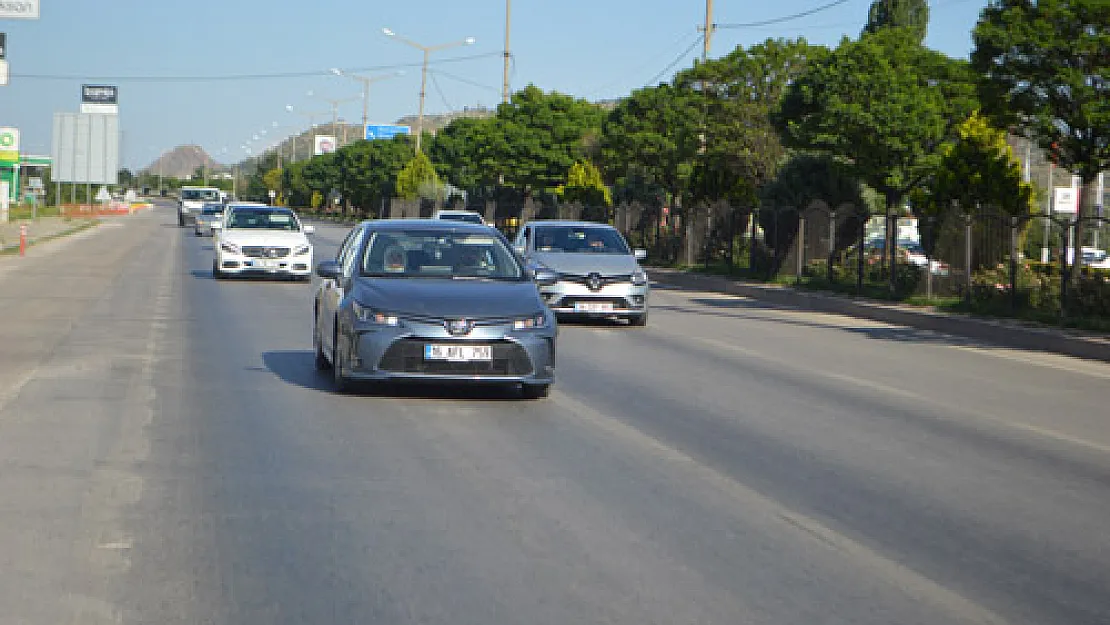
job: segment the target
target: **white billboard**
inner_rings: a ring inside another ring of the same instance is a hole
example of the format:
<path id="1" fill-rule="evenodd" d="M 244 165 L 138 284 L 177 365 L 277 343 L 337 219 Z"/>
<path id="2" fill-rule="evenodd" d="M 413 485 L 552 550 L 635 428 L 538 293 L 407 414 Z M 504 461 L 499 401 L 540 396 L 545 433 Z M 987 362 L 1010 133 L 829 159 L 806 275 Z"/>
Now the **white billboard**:
<path id="1" fill-rule="evenodd" d="M 1053 210 L 1057 213 L 1063 213 L 1074 214 L 1078 212 L 1078 189 L 1073 187 L 1055 187 L 1054 194 Z"/>
<path id="2" fill-rule="evenodd" d="M 58 182 L 104 184 L 118 184 L 120 134 L 118 116 L 109 114 L 55 113 L 52 142 L 52 180 Z"/>
<path id="3" fill-rule="evenodd" d="M 336 137 L 328 135 L 316 135 L 314 138 L 314 154 L 319 155 L 331 153 L 335 152 L 337 146 Z"/>
<path id="4" fill-rule="evenodd" d="M 0 0 L 0 19 L 30 19 L 35 20 L 39 19 L 39 0 Z"/>

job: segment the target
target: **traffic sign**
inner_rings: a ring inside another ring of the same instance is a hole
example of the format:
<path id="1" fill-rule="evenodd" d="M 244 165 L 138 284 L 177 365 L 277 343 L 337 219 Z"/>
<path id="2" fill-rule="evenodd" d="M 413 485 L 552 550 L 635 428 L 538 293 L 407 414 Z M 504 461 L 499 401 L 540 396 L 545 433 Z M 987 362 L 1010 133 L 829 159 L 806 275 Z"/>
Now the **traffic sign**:
<path id="1" fill-rule="evenodd" d="M 0 129 L 0 162 L 9 163 L 18 163 L 19 159 L 20 141 L 20 134 L 18 129 L 11 127 L 4 127 Z"/>
<path id="2" fill-rule="evenodd" d="M 0 1 L 0 19 L 26 19 L 35 20 L 39 19 L 40 10 L 39 5 L 39 0 L 10 0 L 8 1 Z"/>
<path id="3" fill-rule="evenodd" d="M 410 135 L 410 127 L 403 125 L 367 125 L 365 128 L 365 140 L 376 140 L 380 139 L 387 140 L 391 139 L 397 135 Z"/>

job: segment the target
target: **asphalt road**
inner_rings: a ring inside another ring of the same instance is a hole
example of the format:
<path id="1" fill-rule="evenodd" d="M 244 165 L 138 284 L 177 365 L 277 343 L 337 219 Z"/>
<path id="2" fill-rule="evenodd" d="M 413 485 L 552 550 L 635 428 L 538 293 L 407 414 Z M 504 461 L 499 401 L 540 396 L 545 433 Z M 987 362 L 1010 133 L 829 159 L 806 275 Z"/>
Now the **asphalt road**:
<path id="1" fill-rule="evenodd" d="M 103 228 L 23 266 L 0 265 L 0 340 L 19 349 L 0 352 L 0 624 L 198 623 L 675 624 L 1110 623 L 1110 366 L 1041 354 L 1005 350 L 905 328 L 771 307 L 749 300 L 692 292 L 656 290 L 648 329 L 606 324 L 562 325 L 558 382 L 550 399 L 527 403 L 502 390 L 395 388 L 384 395 L 336 396 L 311 366 L 311 285 L 211 279 L 211 241 L 175 227 L 172 208 L 159 209 Z M 345 230 L 324 225 L 315 237 L 319 258 L 333 251 Z"/>

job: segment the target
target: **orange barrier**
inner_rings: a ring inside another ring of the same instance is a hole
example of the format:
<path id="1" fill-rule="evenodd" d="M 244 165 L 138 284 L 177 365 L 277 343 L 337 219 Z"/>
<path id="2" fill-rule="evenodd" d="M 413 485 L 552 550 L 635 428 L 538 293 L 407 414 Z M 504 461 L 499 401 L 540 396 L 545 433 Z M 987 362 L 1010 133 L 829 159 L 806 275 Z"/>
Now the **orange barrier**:
<path id="1" fill-rule="evenodd" d="M 102 216 L 129 215 L 144 208 L 150 208 L 151 204 L 141 203 L 128 204 L 120 202 L 114 202 L 105 204 L 62 204 L 60 213 L 69 218 L 90 218 Z"/>

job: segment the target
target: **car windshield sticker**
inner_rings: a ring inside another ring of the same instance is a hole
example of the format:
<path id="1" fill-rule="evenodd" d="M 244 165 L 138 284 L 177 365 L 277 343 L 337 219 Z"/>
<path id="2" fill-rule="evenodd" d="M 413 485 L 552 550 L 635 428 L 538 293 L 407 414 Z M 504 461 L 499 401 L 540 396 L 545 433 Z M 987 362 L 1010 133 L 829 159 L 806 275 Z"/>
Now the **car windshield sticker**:
<path id="1" fill-rule="evenodd" d="M 269 217 L 269 222 L 276 224 L 287 224 L 291 222 L 291 216 L 287 214 L 277 213 L 271 213 Z"/>
<path id="2" fill-rule="evenodd" d="M 384 261 L 384 271 L 396 273 L 405 271 L 406 265 L 406 255 L 403 248 L 397 245 L 391 245 L 386 251 Z"/>

